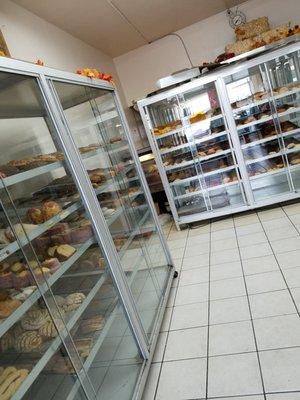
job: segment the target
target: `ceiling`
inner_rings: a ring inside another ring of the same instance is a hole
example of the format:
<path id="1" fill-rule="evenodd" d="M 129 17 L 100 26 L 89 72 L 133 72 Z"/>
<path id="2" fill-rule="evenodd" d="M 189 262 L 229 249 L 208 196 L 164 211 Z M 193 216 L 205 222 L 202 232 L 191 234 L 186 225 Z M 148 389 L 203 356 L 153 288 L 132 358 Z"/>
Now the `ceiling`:
<path id="1" fill-rule="evenodd" d="M 49 1 L 33 0 L 13 0 L 14 2 L 69 33 L 109 55 L 115 57 L 135 49 L 152 41 L 173 32 L 241 3 L 247 0 L 86 0 L 82 1 L 66 0 L 53 0 Z"/>

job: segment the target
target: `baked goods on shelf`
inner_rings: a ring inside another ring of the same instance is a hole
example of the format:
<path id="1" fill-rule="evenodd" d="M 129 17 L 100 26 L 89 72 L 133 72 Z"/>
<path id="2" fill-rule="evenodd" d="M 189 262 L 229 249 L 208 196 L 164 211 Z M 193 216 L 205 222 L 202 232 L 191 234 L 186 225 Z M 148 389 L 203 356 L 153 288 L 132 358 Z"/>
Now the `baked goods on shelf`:
<path id="1" fill-rule="evenodd" d="M 9 317 L 21 304 L 20 300 L 8 298 L 0 302 L 0 320 Z"/>
<path id="2" fill-rule="evenodd" d="M 17 351 L 21 353 L 27 353 L 31 352 L 38 351 L 41 349 L 43 341 L 41 335 L 35 331 L 26 331 L 21 334 L 15 338 L 15 341 L 14 346 L 16 350 Z"/>
<path id="3" fill-rule="evenodd" d="M 45 221 L 49 220 L 50 219 L 61 212 L 62 210 L 60 206 L 57 202 L 53 201 L 46 201 L 42 206 L 41 211 Z"/>
<path id="4" fill-rule="evenodd" d="M 64 325 L 61 319 L 55 319 L 55 323 L 51 320 L 48 321 L 43 324 L 39 329 L 39 333 L 43 339 L 48 340 L 57 337 L 59 331 L 63 330 L 64 326 Z"/>
<path id="5" fill-rule="evenodd" d="M 7 400 L 11 399 L 18 389 L 22 383 L 27 377 L 29 373 L 28 369 L 18 369 L 14 367 L 7 367 L 0 371 L 0 400 Z"/>
<path id="6" fill-rule="evenodd" d="M 46 309 L 38 308 L 35 307 L 31 309 L 22 317 L 21 322 L 21 327 L 26 331 L 30 331 L 37 330 L 42 326 L 49 320 L 50 320 L 50 316 L 47 310 Z"/>
<path id="7" fill-rule="evenodd" d="M 76 251 L 76 248 L 68 244 L 64 244 L 56 247 L 55 252 L 54 254 L 56 258 L 58 258 L 59 261 L 65 261 L 71 257 Z"/>
<path id="8" fill-rule="evenodd" d="M 88 318 L 82 321 L 80 325 L 80 329 L 82 333 L 84 335 L 96 332 L 96 331 L 100 331 L 104 327 L 105 321 L 104 317 L 100 315 L 95 315 L 95 316 Z"/>
<path id="9" fill-rule="evenodd" d="M 241 25 L 235 28 L 236 40 L 239 41 L 251 38 L 263 33 L 269 30 L 270 28 L 268 17 L 261 17 L 256 19 L 255 19 Z"/>
<path id="10" fill-rule="evenodd" d="M 70 312 L 76 310 L 82 303 L 85 299 L 86 297 L 83 293 L 77 292 L 79 293 L 73 293 L 67 296 L 63 305 L 63 309 L 67 312 Z"/>
<path id="11" fill-rule="evenodd" d="M 159 136 L 169 132 L 177 128 L 177 127 L 181 126 L 181 121 L 179 120 L 177 120 L 173 122 L 165 125 L 155 127 L 153 130 L 154 135 Z"/>

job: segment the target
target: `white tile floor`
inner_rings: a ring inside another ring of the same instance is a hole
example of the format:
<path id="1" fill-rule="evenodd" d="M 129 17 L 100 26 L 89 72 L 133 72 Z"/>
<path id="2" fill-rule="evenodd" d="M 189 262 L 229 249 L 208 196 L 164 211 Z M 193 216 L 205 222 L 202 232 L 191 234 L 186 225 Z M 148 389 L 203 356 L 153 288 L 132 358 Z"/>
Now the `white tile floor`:
<path id="1" fill-rule="evenodd" d="M 300 203 L 231 217 L 194 229 L 177 232 L 174 226 L 165 229 L 166 234 L 179 276 L 173 283 L 159 339 L 144 394 L 142 400 L 198 400 L 202 399 L 245 400 L 300 400 L 300 212 Z"/>

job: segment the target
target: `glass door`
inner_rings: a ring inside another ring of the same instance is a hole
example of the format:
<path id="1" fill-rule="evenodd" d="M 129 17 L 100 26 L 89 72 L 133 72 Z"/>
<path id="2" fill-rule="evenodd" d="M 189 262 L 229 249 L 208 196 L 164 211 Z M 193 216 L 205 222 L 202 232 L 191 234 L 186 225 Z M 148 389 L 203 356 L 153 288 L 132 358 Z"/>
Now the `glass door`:
<path id="1" fill-rule="evenodd" d="M 99 246 L 82 200 L 75 184 L 57 134 L 50 119 L 36 79 L 31 77 L 0 72 L 0 124 L 1 144 L 0 191 L 0 368 L 1 377 L 0 392 L 5 398 L 36 400 L 69 399 L 131 399 L 144 361 L 129 327 L 123 307 L 113 283 L 103 248 Z M 98 148 L 87 147 L 81 149 L 83 158 L 93 157 Z M 102 171 L 92 171 L 96 191 L 103 176 Z M 107 212 L 112 225 L 117 214 L 117 210 Z M 143 230 L 149 221 L 145 216 Z"/>
<path id="2" fill-rule="evenodd" d="M 300 65 L 299 61 L 300 55 L 300 51 L 297 51 L 274 59 L 266 63 L 264 67 L 266 72 L 270 87 L 271 96 L 279 134 L 284 154 L 284 159 L 287 172 L 290 177 L 293 191 L 299 190 L 300 186 L 300 170 L 299 166 L 300 162 Z M 274 174 L 279 175 L 280 171 L 274 169 Z"/>
<path id="3" fill-rule="evenodd" d="M 234 74 L 226 78 L 227 90 L 245 162 L 255 202 L 265 200 L 282 194 L 286 194 L 292 191 L 292 185 L 288 164 L 288 152 L 282 134 L 283 130 L 294 131 L 294 126 L 288 116 L 292 113 L 288 110 L 289 106 L 285 105 L 288 97 L 287 89 L 276 86 L 278 93 L 273 91 L 264 65 L 258 65 Z"/>
<path id="4" fill-rule="evenodd" d="M 152 334 L 156 317 L 160 309 L 162 300 L 170 274 L 169 263 L 143 189 L 129 147 L 124 130 L 123 124 L 119 115 L 113 91 L 92 87 L 55 81 L 53 85 L 62 108 L 67 123 L 77 148 L 81 154 L 82 161 L 90 179 L 111 235 L 115 244 L 124 273 L 135 301 L 144 330 L 149 338 Z"/>

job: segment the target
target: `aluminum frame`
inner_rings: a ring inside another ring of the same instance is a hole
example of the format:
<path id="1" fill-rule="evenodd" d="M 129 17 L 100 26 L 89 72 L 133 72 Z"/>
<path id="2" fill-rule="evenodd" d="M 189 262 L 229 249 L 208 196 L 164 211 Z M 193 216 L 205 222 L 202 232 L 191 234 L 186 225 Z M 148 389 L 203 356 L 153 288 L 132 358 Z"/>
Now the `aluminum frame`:
<path id="1" fill-rule="evenodd" d="M 177 87 L 138 101 L 137 104 L 147 135 L 152 150 L 155 156 L 163 185 L 168 199 L 175 223 L 178 229 L 183 225 L 211 218 L 219 217 L 223 215 L 250 210 L 260 207 L 278 203 L 282 197 L 286 200 L 293 199 L 300 197 L 300 191 L 294 190 L 286 194 L 272 196 L 267 199 L 256 201 L 254 196 L 246 166 L 232 109 L 229 100 L 225 79 L 232 75 L 243 71 L 258 65 L 264 65 L 268 62 L 285 55 L 295 52 L 300 51 L 300 41 L 280 47 L 275 50 L 270 50 L 250 60 L 241 62 L 231 66 L 226 66 L 222 69 L 211 73 L 205 76 L 197 78 L 189 82 Z M 175 205 L 174 198 L 161 157 L 156 140 L 150 128 L 150 122 L 147 107 L 155 103 L 198 88 L 211 82 L 215 82 L 215 86 L 219 97 L 220 105 L 224 112 L 223 114 L 226 119 L 229 128 L 229 132 L 233 145 L 242 179 L 241 191 L 245 201 L 245 205 L 233 206 L 229 210 L 225 207 L 223 211 L 220 209 L 212 211 L 187 215 L 179 217 Z M 290 177 L 290 171 L 288 167 L 288 182 L 291 186 Z M 269 100 L 273 102 L 272 95 Z M 275 196 L 277 200 L 273 200 Z M 245 197 L 243 194 L 244 189 Z"/>
<path id="2" fill-rule="evenodd" d="M 60 143 L 65 152 L 67 164 L 79 191 L 84 205 L 92 222 L 97 239 L 105 254 L 115 286 L 125 310 L 133 336 L 144 360 L 144 365 L 141 372 L 134 395 L 136 399 L 140 399 L 155 348 L 156 341 L 170 291 L 174 267 L 172 258 L 163 234 L 146 180 L 131 138 L 129 128 L 115 88 L 111 83 L 100 80 L 91 79 L 78 75 L 40 66 L 17 60 L 0 57 L 0 71 L 14 74 L 30 76 L 37 80 L 45 105 L 58 137 Z M 79 153 L 66 120 L 59 100 L 56 96 L 56 92 L 53 86 L 53 81 L 64 82 L 107 90 L 114 94 L 116 106 L 123 125 L 125 134 L 133 159 L 136 164 L 138 176 L 151 211 L 169 267 L 169 273 L 168 278 L 152 333 L 151 340 L 148 340 L 141 322 L 140 318 L 117 253 L 100 206 L 84 167 Z M 83 377 L 79 373 L 78 377 L 85 393 L 89 397 L 87 393 L 93 390 L 93 384 L 86 386 L 82 380 L 84 378 L 89 380 L 88 373 Z"/>

